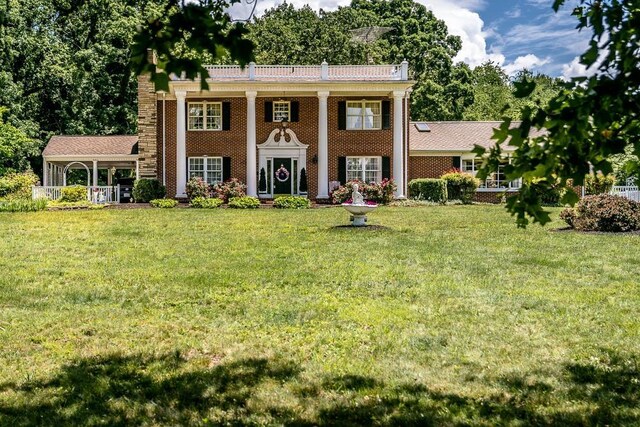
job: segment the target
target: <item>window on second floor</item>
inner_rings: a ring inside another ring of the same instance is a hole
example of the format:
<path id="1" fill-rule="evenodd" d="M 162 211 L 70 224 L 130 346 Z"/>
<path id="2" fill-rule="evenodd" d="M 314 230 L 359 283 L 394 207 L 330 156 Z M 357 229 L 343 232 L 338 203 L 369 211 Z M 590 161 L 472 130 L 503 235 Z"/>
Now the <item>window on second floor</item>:
<path id="1" fill-rule="evenodd" d="M 291 105 L 289 101 L 273 101 L 273 121 L 275 122 L 290 121 L 290 109 Z"/>
<path id="2" fill-rule="evenodd" d="M 351 130 L 355 130 L 382 129 L 382 112 L 381 101 L 347 101 L 346 106 L 346 129 Z"/>
<path id="3" fill-rule="evenodd" d="M 196 103 L 189 103 L 188 116 L 188 130 L 222 130 L 222 102 L 198 102 Z"/>

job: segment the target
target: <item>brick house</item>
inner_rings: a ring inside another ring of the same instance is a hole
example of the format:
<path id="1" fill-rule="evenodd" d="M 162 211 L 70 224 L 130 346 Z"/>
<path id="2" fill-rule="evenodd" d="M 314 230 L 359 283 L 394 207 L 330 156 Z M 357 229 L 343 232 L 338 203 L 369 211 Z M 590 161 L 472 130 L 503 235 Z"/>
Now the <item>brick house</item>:
<path id="1" fill-rule="evenodd" d="M 355 66 L 261 66 L 251 64 L 243 70 L 236 66 L 209 66 L 209 91 L 201 91 L 198 82 L 173 77 L 167 93 L 157 93 L 147 76 L 139 76 L 139 122 L 138 161 L 140 178 L 158 178 L 167 186 L 167 195 L 184 198 L 187 179 L 198 176 L 212 184 L 234 177 L 246 182 L 248 195 L 269 199 L 278 194 L 301 194 L 317 200 L 328 199 L 331 187 L 355 178 L 378 181 L 392 177 L 399 186 L 395 196 L 401 198 L 406 194 L 408 151 L 408 98 L 413 82 L 408 79 L 408 63 L 397 65 Z M 303 169 L 307 179 L 307 190 L 300 187 Z"/>
<path id="2" fill-rule="evenodd" d="M 173 77 L 167 93 L 157 92 L 147 76 L 138 76 L 138 135 L 101 137 L 85 136 L 60 136 L 52 138 L 44 152 L 44 185 L 64 185 L 67 169 L 87 169 L 87 187 L 99 187 L 98 169 L 107 169 L 107 187 L 112 186 L 111 173 L 116 169 L 135 169 L 135 177 L 157 179 L 167 187 L 167 197 L 186 198 L 185 187 L 189 177 L 201 177 L 212 185 L 233 177 L 246 183 L 248 195 L 269 199 L 282 194 L 302 195 L 321 202 L 327 200 L 333 188 L 354 178 L 371 182 L 393 177 L 398 187 L 395 196 L 400 199 L 407 196 L 407 182 L 415 178 L 437 178 L 453 168 L 475 174 L 480 163 L 471 152 L 474 145 L 493 146 L 493 130 L 501 122 L 409 122 L 409 98 L 413 82 L 408 79 L 408 63 L 396 65 L 330 66 L 326 63 L 316 66 L 259 66 L 251 64 L 243 70 L 237 66 L 209 66 L 209 90 L 201 92 L 199 82 Z M 481 185 L 475 199 L 494 203 L 506 191 L 518 191 L 520 181 L 507 181 L 499 171 Z"/>

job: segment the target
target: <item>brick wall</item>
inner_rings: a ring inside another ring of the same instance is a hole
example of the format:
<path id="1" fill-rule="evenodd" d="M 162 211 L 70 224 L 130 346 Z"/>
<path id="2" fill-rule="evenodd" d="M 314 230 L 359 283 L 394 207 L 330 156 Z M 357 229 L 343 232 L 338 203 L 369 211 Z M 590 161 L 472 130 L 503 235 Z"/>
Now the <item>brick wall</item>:
<path id="1" fill-rule="evenodd" d="M 246 97 L 236 98 L 189 98 L 188 102 L 206 101 L 231 103 L 231 129 L 227 131 L 186 131 L 186 148 L 187 156 L 210 156 L 231 157 L 231 176 L 246 181 Z M 338 130 L 338 102 L 355 98 L 335 97 L 328 97 L 328 117 L 329 181 L 338 180 L 338 156 L 389 156 L 393 165 L 393 130 L 352 131 Z M 300 106 L 298 122 L 289 123 L 289 127 L 295 132 L 301 142 L 308 145 L 306 170 L 307 174 L 309 199 L 317 196 L 318 173 L 317 164 L 312 161 L 318 155 L 318 97 L 298 97 L 274 98 L 258 97 L 256 101 L 256 144 L 264 143 L 272 130 L 279 127 L 278 122 L 265 122 L 264 111 L 265 102 L 279 100 L 298 101 Z M 172 197 L 176 191 L 176 101 L 166 101 L 166 136 L 167 194 Z M 162 101 L 157 101 L 158 116 L 156 133 L 157 137 L 158 167 L 158 178 L 162 179 Z M 388 98 L 374 97 L 368 97 L 364 99 L 383 100 Z M 393 102 L 391 102 L 391 114 L 393 119 Z"/>
<path id="2" fill-rule="evenodd" d="M 409 156 L 408 172 L 409 180 L 421 178 L 438 178 L 446 172 L 454 168 L 453 157 L 449 156 Z"/>

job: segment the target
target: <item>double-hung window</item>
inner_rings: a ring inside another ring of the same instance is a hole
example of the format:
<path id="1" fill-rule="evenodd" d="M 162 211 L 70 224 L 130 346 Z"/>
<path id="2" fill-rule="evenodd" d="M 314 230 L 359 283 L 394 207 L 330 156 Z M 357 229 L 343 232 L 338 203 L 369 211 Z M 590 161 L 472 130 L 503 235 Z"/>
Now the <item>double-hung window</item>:
<path id="1" fill-rule="evenodd" d="M 189 103 L 188 116 L 188 130 L 222 130 L 222 102 L 197 102 L 195 103 Z"/>
<path id="2" fill-rule="evenodd" d="M 381 181 L 381 157 L 346 157 L 346 181 L 357 180 L 363 181 L 368 183 Z"/>
<path id="3" fill-rule="evenodd" d="M 273 121 L 275 122 L 290 121 L 290 115 L 291 105 L 289 101 L 273 101 Z"/>
<path id="4" fill-rule="evenodd" d="M 189 178 L 198 177 L 202 178 L 206 182 L 211 185 L 214 185 L 223 181 L 223 161 L 221 157 L 189 157 Z"/>
<path id="5" fill-rule="evenodd" d="M 347 101 L 346 106 L 346 128 L 349 130 L 359 130 L 382 129 L 382 110 L 381 101 Z"/>

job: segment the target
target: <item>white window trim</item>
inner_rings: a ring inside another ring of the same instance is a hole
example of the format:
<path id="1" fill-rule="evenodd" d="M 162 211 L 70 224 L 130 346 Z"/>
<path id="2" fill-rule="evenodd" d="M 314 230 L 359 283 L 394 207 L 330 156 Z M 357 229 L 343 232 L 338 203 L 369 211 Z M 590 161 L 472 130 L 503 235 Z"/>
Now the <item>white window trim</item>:
<path id="1" fill-rule="evenodd" d="M 187 130 L 199 132 L 200 131 L 223 131 L 223 115 L 224 117 L 222 102 L 217 102 L 201 101 L 197 102 L 189 102 L 187 106 Z M 207 129 L 207 118 L 208 120 L 207 112 L 207 105 L 213 105 L 217 103 L 220 107 L 220 124 L 219 128 L 211 129 Z M 198 105 L 202 105 L 203 117 L 203 129 L 197 129 L 191 128 L 190 122 L 191 114 L 190 116 L 191 105 Z"/>
<path id="2" fill-rule="evenodd" d="M 345 169 L 345 174 L 348 175 L 349 173 L 348 167 L 349 159 L 358 159 L 361 163 L 365 159 L 370 159 L 374 158 L 378 160 L 379 167 L 377 171 L 377 176 L 375 182 L 377 183 L 382 181 L 382 156 L 368 156 L 347 156 L 345 162 L 346 160 Z M 363 165 L 361 173 L 363 175 L 357 179 L 363 182 L 368 182 L 365 180 L 366 170 Z M 348 177 L 344 177 L 349 181 Z"/>
<path id="3" fill-rule="evenodd" d="M 273 122 L 280 122 L 284 121 L 280 119 L 276 119 L 276 104 L 286 104 L 287 106 L 287 114 L 288 118 L 287 121 L 291 123 L 291 102 L 289 101 L 272 101 L 272 118 Z"/>
<path id="4" fill-rule="evenodd" d="M 207 177 L 208 169 L 208 159 L 219 159 L 221 167 L 220 169 L 221 179 L 219 182 L 224 182 L 224 161 L 223 157 L 215 156 L 191 156 L 193 157 L 188 157 L 187 162 L 187 173 L 188 179 L 190 179 L 192 170 L 191 167 L 191 159 L 204 159 L 203 168 L 204 166 L 203 173 L 203 180 L 208 183 Z M 214 183 L 210 185 L 215 185 Z"/>
<path id="5" fill-rule="evenodd" d="M 507 186 L 505 187 L 487 187 L 487 180 L 481 182 L 480 186 L 478 187 L 477 192 L 491 192 L 518 191 L 521 187 L 521 179 L 513 181 L 508 181 Z M 482 161 L 480 158 L 474 157 L 461 156 L 461 163 L 460 168 L 463 173 L 469 173 L 475 177 L 477 173 L 477 169 Z M 473 171 L 467 171 L 463 169 L 463 162 L 468 162 L 472 162 L 473 167 Z M 510 155 L 507 159 L 510 164 L 511 160 Z"/>
<path id="6" fill-rule="evenodd" d="M 345 104 L 345 126 L 346 130 L 353 131 L 361 131 L 382 130 L 382 101 L 378 100 L 347 100 Z M 376 103 L 379 105 L 380 117 L 380 126 L 378 127 L 366 128 L 364 124 L 367 116 L 366 113 L 366 103 Z M 349 128 L 349 117 L 356 117 L 348 114 L 349 108 L 349 103 L 360 103 L 361 114 L 359 116 L 361 119 L 361 127 L 355 128 Z"/>

